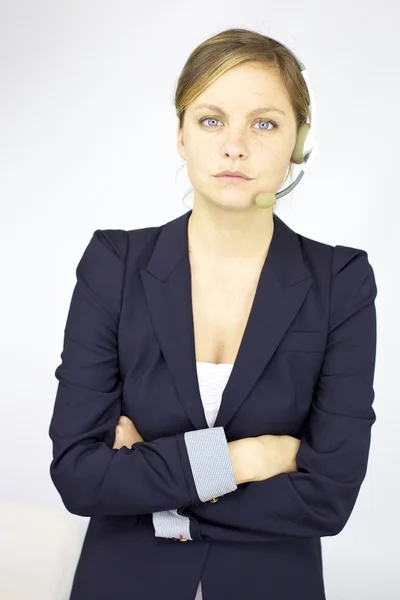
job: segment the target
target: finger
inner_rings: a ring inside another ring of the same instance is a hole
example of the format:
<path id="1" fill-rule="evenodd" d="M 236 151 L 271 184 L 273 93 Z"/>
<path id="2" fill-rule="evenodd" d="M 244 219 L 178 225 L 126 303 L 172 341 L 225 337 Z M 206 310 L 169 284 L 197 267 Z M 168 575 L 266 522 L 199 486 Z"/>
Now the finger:
<path id="1" fill-rule="evenodd" d="M 115 443 L 121 443 L 122 439 L 123 441 L 124 436 L 123 432 L 119 426 L 117 426 L 115 432 Z"/>
<path id="2" fill-rule="evenodd" d="M 122 421 L 121 421 L 120 425 L 126 430 L 132 431 L 133 432 L 137 432 L 137 430 L 132 421 L 128 418 L 127 418 Z"/>
<path id="3" fill-rule="evenodd" d="M 134 427 L 134 426 L 133 422 L 127 417 L 128 416 L 122 415 L 119 420 L 119 424 L 126 427 L 126 426 L 130 426 Z"/>
<path id="4" fill-rule="evenodd" d="M 119 439 L 130 439 L 132 436 L 132 432 L 126 427 L 118 425 L 116 428 L 116 435 L 117 435 Z"/>

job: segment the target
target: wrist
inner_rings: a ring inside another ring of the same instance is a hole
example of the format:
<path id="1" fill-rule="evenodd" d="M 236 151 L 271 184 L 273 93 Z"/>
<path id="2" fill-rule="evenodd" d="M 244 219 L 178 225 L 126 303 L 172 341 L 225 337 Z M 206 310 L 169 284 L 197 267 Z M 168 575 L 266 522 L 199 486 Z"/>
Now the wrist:
<path id="1" fill-rule="evenodd" d="M 247 482 L 254 481 L 256 477 L 255 466 L 256 461 L 254 459 L 256 452 L 259 452 L 259 445 L 257 442 L 257 438 L 244 438 L 227 443 L 230 454 L 231 462 L 234 473 L 236 484 L 239 485 Z"/>

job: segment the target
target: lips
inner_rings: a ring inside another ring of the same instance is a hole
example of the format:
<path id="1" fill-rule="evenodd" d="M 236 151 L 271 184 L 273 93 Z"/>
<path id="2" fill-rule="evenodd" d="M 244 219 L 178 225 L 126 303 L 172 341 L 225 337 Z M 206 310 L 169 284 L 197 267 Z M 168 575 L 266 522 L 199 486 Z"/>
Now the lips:
<path id="1" fill-rule="evenodd" d="M 223 177 L 240 178 L 248 180 L 251 178 L 246 175 L 246 174 L 239 171 L 231 171 L 227 170 L 221 172 L 216 175 L 216 177 Z"/>
<path id="2" fill-rule="evenodd" d="M 214 176 L 222 182 L 229 183 L 233 184 L 246 183 L 250 181 L 250 179 L 239 176 L 235 176 L 229 175 L 230 176 L 224 175 L 217 175 L 219 176 Z"/>

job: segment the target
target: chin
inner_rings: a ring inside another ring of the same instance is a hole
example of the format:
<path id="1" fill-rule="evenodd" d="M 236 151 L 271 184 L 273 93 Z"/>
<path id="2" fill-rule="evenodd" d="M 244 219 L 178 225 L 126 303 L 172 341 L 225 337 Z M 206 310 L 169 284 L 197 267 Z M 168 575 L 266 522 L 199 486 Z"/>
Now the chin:
<path id="1" fill-rule="evenodd" d="M 229 189 L 226 187 L 221 189 L 216 193 L 215 189 L 205 190 L 204 193 L 200 192 L 195 195 L 193 203 L 209 203 L 221 208 L 232 209 L 246 209 L 255 204 L 253 198 L 253 194 L 245 193 L 242 191 Z"/>
<path id="2" fill-rule="evenodd" d="M 228 209 L 237 210 L 247 209 L 254 204 L 251 197 L 247 196 L 246 197 L 242 196 L 242 197 L 237 196 L 233 197 L 219 198 L 212 202 L 220 207 Z"/>

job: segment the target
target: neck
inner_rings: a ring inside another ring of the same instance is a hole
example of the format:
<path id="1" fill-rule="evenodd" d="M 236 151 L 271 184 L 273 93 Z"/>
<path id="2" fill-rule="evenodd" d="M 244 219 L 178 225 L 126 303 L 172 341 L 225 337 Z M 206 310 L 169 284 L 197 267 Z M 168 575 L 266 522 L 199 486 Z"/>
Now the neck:
<path id="1" fill-rule="evenodd" d="M 188 221 L 188 239 L 189 253 L 207 261 L 219 260 L 229 262 L 233 261 L 252 262 L 264 261 L 273 235 L 274 228 L 272 208 L 268 209 L 261 209 L 255 206 L 254 210 L 242 211 L 234 211 L 227 209 L 208 210 L 194 207 Z"/>

